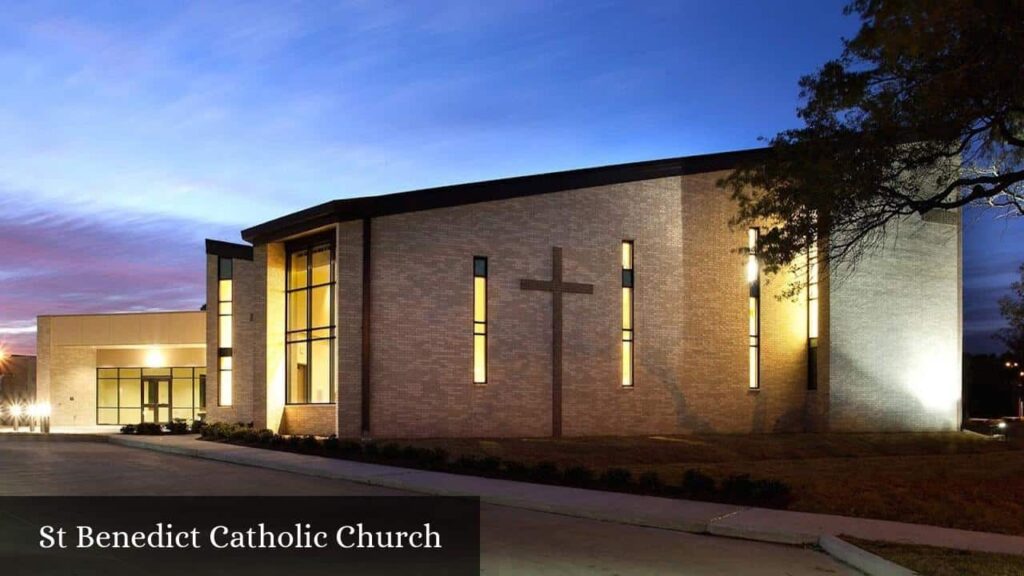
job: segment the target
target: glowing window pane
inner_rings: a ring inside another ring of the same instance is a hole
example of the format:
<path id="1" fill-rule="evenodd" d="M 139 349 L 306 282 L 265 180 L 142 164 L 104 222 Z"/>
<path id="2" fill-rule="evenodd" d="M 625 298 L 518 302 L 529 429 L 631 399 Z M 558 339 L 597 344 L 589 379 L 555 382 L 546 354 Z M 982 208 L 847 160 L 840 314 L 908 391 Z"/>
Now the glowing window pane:
<path id="1" fill-rule="evenodd" d="M 118 380 L 102 379 L 98 381 L 98 407 L 111 407 L 116 408 L 118 405 Z"/>
<path id="2" fill-rule="evenodd" d="M 322 286 L 324 287 L 314 288 L 311 293 L 311 305 L 312 327 L 321 327 L 334 325 L 331 319 L 331 308 L 330 295 L 331 291 L 329 286 Z"/>
<path id="3" fill-rule="evenodd" d="M 809 322 L 808 324 L 809 338 L 818 338 L 819 328 L 819 310 L 815 301 L 809 309 Z"/>
<path id="4" fill-rule="evenodd" d="M 758 376 L 758 347 L 749 347 L 749 387 L 754 389 L 759 387 Z"/>
<path id="5" fill-rule="evenodd" d="M 633 269 L 633 246 L 632 242 L 622 242 L 622 268 L 628 270 Z"/>
<path id="6" fill-rule="evenodd" d="M 219 348 L 232 348 L 232 326 L 231 322 L 232 316 L 219 316 Z"/>
<path id="7" fill-rule="evenodd" d="M 474 335 L 474 383 L 486 383 L 486 344 L 487 340 L 485 335 Z"/>
<path id="8" fill-rule="evenodd" d="M 232 280 L 220 280 L 219 283 L 218 293 L 218 297 L 219 301 L 231 301 L 233 289 L 232 284 Z"/>
<path id="9" fill-rule="evenodd" d="M 633 383 L 633 343 L 630 341 L 622 341 L 622 386 L 631 386 Z"/>
<path id="10" fill-rule="evenodd" d="M 312 255 L 312 285 L 325 284 L 331 281 L 331 264 L 330 259 L 331 251 L 327 248 L 315 250 Z"/>
<path id="11" fill-rule="evenodd" d="M 622 328 L 625 330 L 630 330 L 633 328 L 632 307 L 632 288 L 622 288 Z"/>
<path id="12" fill-rule="evenodd" d="M 288 330 L 292 331 L 297 330 L 303 330 L 308 327 L 307 308 L 307 291 L 299 291 L 297 292 L 291 292 L 288 297 Z"/>
<path id="13" fill-rule="evenodd" d="M 219 305 L 218 311 L 220 315 L 232 315 L 232 302 L 220 302 Z"/>
<path id="14" fill-rule="evenodd" d="M 219 374 L 219 404 L 222 406 L 228 406 L 232 405 L 233 398 L 232 397 L 233 392 L 232 387 L 232 371 L 222 369 Z"/>
<path id="15" fill-rule="evenodd" d="M 315 340 L 310 343 L 312 361 L 310 367 L 310 379 L 311 403 L 329 403 L 331 399 L 331 375 L 330 377 L 332 340 Z"/>
<path id="16" fill-rule="evenodd" d="M 307 251 L 300 251 L 291 254 L 290 258 L 288 284 L 289 289 L 299 288 L 307 286 Z"/>
<path id="17" fill-rule="evenodd" d="M 480 277 L 474 277 L 474 321 L 479 322 L 486 322 L 486 282 L 486 278 Z"/>
<path id="18" fill-rule="evenodd" d="M 757 298 L 751 297 L 749 300 L 749 335 L 754 336 L 758 336 L 758 305 Z"/>
<path id="19" fill-rule="evenodd" d="M 141 389 L 141 381 L 138 379 L 123 379 L 119 381 L 119 393 L 120 407 L 125 408 L 140 408 L 142 404 Z"/>
<path id="20" fill-rule="evenodd" d="M 758 237 L 759 233 L 757 228 L 749 228 L 748 231 L 748 249 L 752 252 L 756 252 L 758 247 Z"/>

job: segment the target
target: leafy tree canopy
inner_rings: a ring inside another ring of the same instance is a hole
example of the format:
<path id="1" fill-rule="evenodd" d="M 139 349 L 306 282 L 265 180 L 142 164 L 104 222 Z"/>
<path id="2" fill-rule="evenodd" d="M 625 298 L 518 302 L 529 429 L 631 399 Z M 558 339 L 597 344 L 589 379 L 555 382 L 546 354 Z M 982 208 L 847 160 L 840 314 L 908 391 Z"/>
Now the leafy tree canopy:
<path id="1" fill-rule="evenodd" d="M 731 190 L 740 207 L 733 225 L 778 224 L 764 230 L 759 250 L 766 270 L 776 271 L 794 262 L 819 236 L 827 239 L 826 255 L 832 266 L 852 264 L 906 216 L 942 209 L 955 209 L 972 203 L 1024 216 L 1024 0 L 854 0 L 844 11 L 858 14 L 863 24 L 855 37 L 845 41 L 842 55 L 800 81 L 802 105 L 797 112 L 805 126 L 775 135 L 763 160 L 740 167 L 719 183 Z"/>
<path id="2" fill-rule="evenodd" d="M 1019 361 L 1024 361 L 1024 263 L 1020 267 L 1020 280 L 1011 284 L 1011 294 L 1000 299 L 999 304 L 1001 313 L 1007 322 L 1007 326 L 999 331 L 997 338 L 1005 344 L 1013 357 Z"/>

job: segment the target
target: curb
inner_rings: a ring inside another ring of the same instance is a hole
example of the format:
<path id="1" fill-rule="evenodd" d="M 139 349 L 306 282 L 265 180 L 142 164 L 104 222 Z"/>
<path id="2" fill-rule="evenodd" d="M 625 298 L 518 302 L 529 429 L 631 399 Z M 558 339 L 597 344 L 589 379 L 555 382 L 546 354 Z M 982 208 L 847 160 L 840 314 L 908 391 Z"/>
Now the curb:
<path id="1" fill-rule="evenodd" d="M 863 572 L 869 576 L 919 576 L 917 573 L 897 564 L 871 553 L 845 541 L 836 536 L 822 535 L 818 543 L 824 551 L 834 558 L 851 566 Z"/>

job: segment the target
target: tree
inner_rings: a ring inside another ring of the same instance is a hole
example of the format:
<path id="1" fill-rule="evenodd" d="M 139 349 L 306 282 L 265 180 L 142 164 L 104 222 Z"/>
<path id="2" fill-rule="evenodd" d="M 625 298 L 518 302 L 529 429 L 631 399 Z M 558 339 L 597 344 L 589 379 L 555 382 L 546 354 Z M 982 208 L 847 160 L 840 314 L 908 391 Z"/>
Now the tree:
<path id="1" fill-rule="evenodd" d="M 1020 275 L 1020 280 L 1011 284 L 1011 294 L 1000 299 L 999 304 L 1001 313 L 1007 322 L 1007 326 L 999 331 L 996 337 L 1006 345 L 1009 351 L 1018 363 L 1024 363 L 1024 263 L 1019 267 Z"/>
<path id="2" fill-rule="evenodd" d="M 759 250 L 765 269 L 774 272 L 791 264 L 821 237 L 829 266 L 851 265 L 907 216 L 980 204 L 1017 216 L 1024 215 L 1024 0 L 855 0 L 844 9 L 846 14 L 858 13 L 862 24 L 855 38 L 845 41 L 842 55 L 800 81 L 802 105 L 797 112 L 805 127 L 784 131 L 772 138 L 764 157 L 738 168 L 718 184 L 729 189 L 740 206 L 733 225 L 779 224 L 763 231 Z"/>

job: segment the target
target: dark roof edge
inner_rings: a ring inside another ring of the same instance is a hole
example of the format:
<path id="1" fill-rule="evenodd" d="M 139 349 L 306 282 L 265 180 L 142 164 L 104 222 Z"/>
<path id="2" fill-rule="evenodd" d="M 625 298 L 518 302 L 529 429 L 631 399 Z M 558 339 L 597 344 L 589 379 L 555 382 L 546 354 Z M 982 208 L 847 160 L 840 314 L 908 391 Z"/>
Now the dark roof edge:
<path id="1" fill-rule="evenodd" d="M 210 255 L 214 255 L 226 258 L 253 260 L 253 247 L 249 245 L 232 243 L 209 239 L 205 240 L 206 253 Z"/>
<path id="2" fill-rule="evenodd" d="M 767 152 L 767 147 L 604 166 L 454 185 L 381 195 L 337 200 L 328 202 L 275 219 L 242 231 L 243 239 L 254 244 L 269 242 L 334 223 L 425 210 L 522 197 L 585 188 L 666 177 L 717 171 L 732 168 L 744 161 L 753 160 Z"/>

